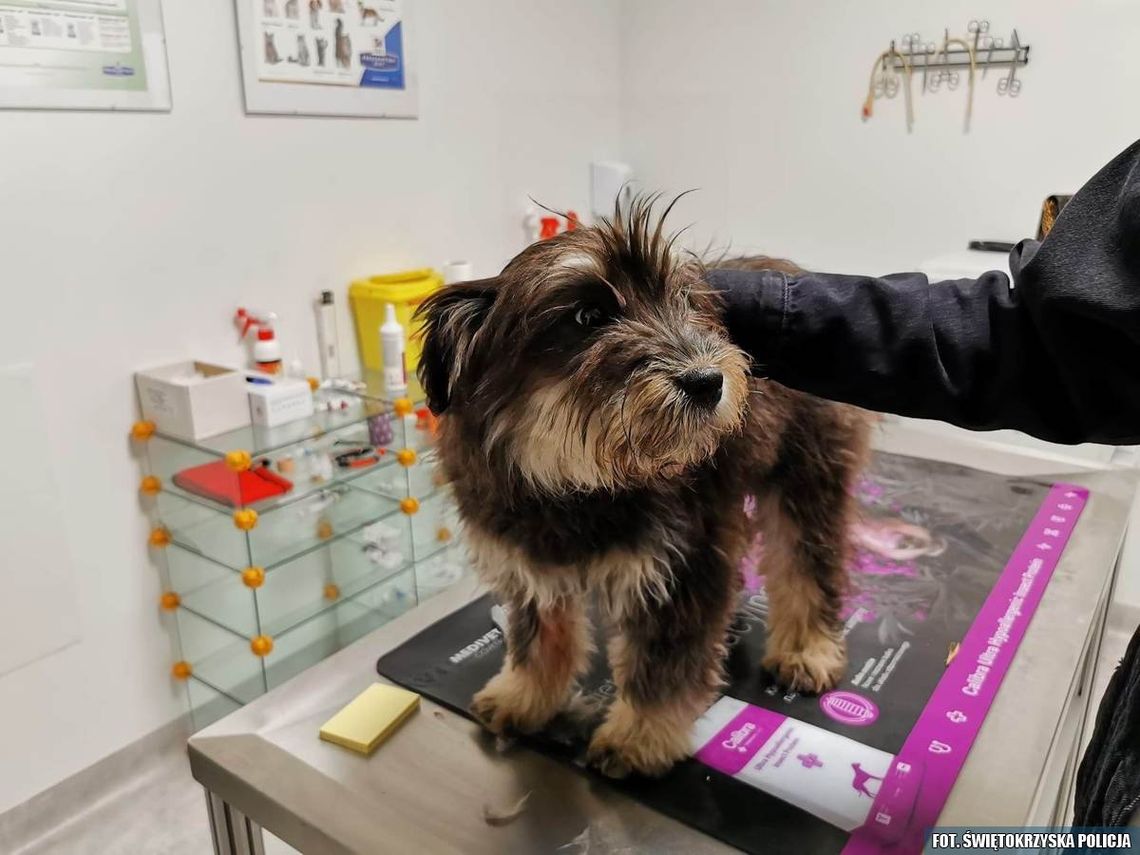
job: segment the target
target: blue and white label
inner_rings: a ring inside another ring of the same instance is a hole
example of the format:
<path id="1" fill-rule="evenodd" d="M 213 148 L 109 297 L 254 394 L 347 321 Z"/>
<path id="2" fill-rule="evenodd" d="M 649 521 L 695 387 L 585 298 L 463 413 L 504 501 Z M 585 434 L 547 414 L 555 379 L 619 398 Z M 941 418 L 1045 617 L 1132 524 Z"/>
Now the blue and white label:
<path id="1" fill-rule="evenodd" d="M 365 87 L 373 87 L 395 89 L 405 89 L 405 74 L 402 23 L 397 22 L 382 39 L 382 48 L 361 54 L 360 61 L 363 71 L 360 86 Z"/>

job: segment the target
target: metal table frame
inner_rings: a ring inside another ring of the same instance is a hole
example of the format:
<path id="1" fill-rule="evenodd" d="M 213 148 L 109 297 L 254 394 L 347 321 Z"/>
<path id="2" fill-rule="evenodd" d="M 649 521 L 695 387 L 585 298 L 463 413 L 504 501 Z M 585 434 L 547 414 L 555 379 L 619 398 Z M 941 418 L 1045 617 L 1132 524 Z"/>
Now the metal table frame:
<path id="1" fill-rule="evenodd" d="M 216 794 L 206 790 L 207 809 L 215 853 L 219 855 L 264 855 L 264 841 L 261 827 L 235 808 L 225 802 Z"/>

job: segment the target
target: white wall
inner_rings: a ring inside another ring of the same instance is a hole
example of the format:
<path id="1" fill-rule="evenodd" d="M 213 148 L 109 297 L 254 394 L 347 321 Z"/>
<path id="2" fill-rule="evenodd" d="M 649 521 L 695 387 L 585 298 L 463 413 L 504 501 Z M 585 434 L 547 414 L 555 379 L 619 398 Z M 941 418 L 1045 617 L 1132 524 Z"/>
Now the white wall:
<path id="1" fill-rule="evenodd" d="M 1126 0 L 1066 3 L 996 0 L 967 8 L 948 0 L 903 4 L 886 0 L 846 3 L 835 0 L 721 0 L 700 4 L 675 0 L 627 0 L 623 15 L 624 151 L 644 185 L 656 189 L 702 188 L 678 209 L 678 222 L 695 221 L 694 240 L 789 256 L 811 267 L 863 273 L 908 269 L 933 256 L 960 249 L 973 237 L 1017 239 L 1033 235 L 1042 198 L 1051 193 L 1071 191 L 1140 134 L 1140 123 L 1127 95 L 1140 85 L 1135 39 L 1140 31 L 1140 5 Z M 915 79 L 916 126 L 912 136 L 905 133 L 901 99 L 875 102 L 875 117 L 865 125 L 859 116 L 873 60 L 891 39 L 916 30 L 929 40 L 965 30 L 969 16 L 988 16 L 994 33 L 1008 39 L 1012 26 L 1032 49 L 1019 98 L 998 97 L 996 72 L 977 82 L 972 133 L 961 134 L 966 88 L 919 97 L 920 79 Z"/>
<path id="2" fill-rule="evenodd" d="M 156 605 L 160 585 L 145 552 L 146 522 L 135 501 L 139 470 L 125 439 L 135 412 L 132 370 L 189 356 L 239 358 L 229 317 L 239 303 L 278 311 L 286 356 L 297 353 L 312 365 L 316 351 L 310 301 L 323 283 L 340 287 L 354 276 L 468 257 L 481 273 L 495 270 L 522 245 L 520 220 L 527 193 L 549 203 L 588 211 L 587 162 L 620 154 L 618 9 L 606 2 L 418 0 L 421 117 L 417 122 L 244 117 L 231 1 L 176 0 L 164 4 L 174 102 L 171 115 L 0 112 L 0 364 L 34 361 L 47 399 L 46 431 L 64 499 L 58 518 L 71 555 L 80 611 L 81 643 L 0 678 L 0 812 L 173 718 L 184 710 L 184 701 L 167 676 L 172 651 Z M 21 556 L 0 554 L 0 574 L 20 573 Z M 341 333 L 352 350 L 351 330 L 345 313 Z"/>
<path id="3" fill-rule="evenodd" d="M 1042 201 L 1048 194 L 1072 192 L 1140 134 L 1140 118 L 1129 95 L 1140 87 L 1136 42 L 1140 29 L 1140 4 L 1126 0 L 1091 0 L 1077 4 L 1003 0 L 968 7 L 946 0 L 904 4 L 879 0 L 848 3 L 837 0 L 716 0 L 702 4 L 676 0 L 628 0 L 623 7 L 623 150 L 644 188 L 670 191 L 701 188 L 678 205 L 675 225 L 694 224 L 687 241 L 693 246 L 782 255 L 811 268 L 873 275 L 914 269 L 929 259 L 964 249 L 971 238 L 1016 240 L 1034 235 Z M 995 34 L 1008 40 L 1012 27 L 1031 48 L 1030 64 L 1019 73 L 1024 85 L 1017 99 L 997 95 L 997 71 L 977 80 L 971 133 L 964 136 L 965 78 L 957 91 L 922 95 L 920 76 L 914 78 L 916 124 L 912 135 L 905 132 L 902 97 L 876 101 L 874 118 L 865 124 L 860 117 L 871 65 L 890 40 L 915 31 L 940 42 L 943 29 L 964 33 L 969 17 L 985 14 Z M 1128 562 L 1117 587 L 1117 600 L 1140 605 L 1140 573 Z"/>

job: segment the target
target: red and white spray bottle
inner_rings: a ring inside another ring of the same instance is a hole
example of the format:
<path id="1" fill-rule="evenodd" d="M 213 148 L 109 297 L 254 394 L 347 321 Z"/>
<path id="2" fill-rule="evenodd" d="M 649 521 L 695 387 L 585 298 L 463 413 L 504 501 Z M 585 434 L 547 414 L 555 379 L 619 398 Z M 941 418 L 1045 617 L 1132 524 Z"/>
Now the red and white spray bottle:
<path id="1" fill-rule="evenodd" d="M 256 329 L 256 336 L 252 350 L 253 365 L 257 370 L 270 374 L 282 374 L 283 366 L 280 345 L 276 338 L 274 326 L 277 316 L 273 312 L 264 313 L 238 308 L 235 319 L 240 329 L 240 339 L 244 340 L 246 336 L 251 330 Z"/>

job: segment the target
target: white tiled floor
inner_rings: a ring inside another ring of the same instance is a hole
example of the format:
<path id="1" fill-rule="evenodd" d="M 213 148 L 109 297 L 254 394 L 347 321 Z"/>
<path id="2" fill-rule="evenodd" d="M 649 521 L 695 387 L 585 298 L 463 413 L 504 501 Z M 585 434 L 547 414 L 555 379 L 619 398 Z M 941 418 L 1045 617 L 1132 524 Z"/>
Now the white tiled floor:
<path id="1" fill-rule="evenodd" d="M 140 769 L 133 784 L 110 797 L 87 805 L 76 805 L 76 815 L 45 837 L 18 851 L 22 855 L 66 855 L 106 853 L 164 853 L 192 855 L 206 855 L 213 851 L 207 824 L 203 791 L 191 777 L 185 753 L 180 746 L 173 746 Z"/>
<path id="2" fill-rule="evenodd" d="M 140 769 L 133 784 L 110 797 L 89 805 L 76 805 L 76 815 L 44 837 L 18 850 L 12 855 L 210 855 L 213 851 L 208 826 L 203 789 L 192 779 L 184 748 L 176 744 Z M 285 855 L 297 851 L 266 833 L 266 855 Z"/>

